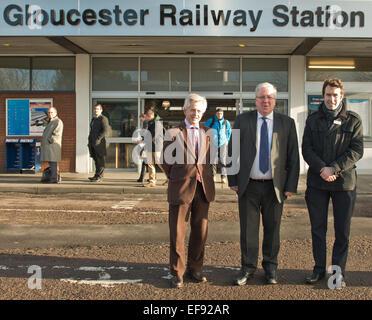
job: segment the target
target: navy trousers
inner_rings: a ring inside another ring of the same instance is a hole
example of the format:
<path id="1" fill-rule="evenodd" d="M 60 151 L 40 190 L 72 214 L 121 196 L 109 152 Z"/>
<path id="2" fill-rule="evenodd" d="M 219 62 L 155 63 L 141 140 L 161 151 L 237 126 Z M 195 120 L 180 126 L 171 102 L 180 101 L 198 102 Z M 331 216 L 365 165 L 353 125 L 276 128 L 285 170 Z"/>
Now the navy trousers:
<path id="1" fill-rule="evenodd" d="M 326 272 L 326 239 L 328 216 L 329 199 L 332 199 L 334 220 L 335 240 L 333 245 L 332 260 L 332 265 L 338 265 L 341 269 L 344 276 L 348 252 L 351 220 L 353 214 L 356 197 L 356 189 L 349 191 L 331 191 L 308 187 L 305 196 L 310 218 L 312 239 L 313 255 L 315 261 L 314 272 Z"/>
<path id="2" fill-rule="evenodd" d="M 250 181 L 245 192 L 239 199 L 240 235 L 241 255 L 242 271 L 254 271 L 257 269 L 259 250 L 260 213 L 262 214 L 263 230 L 262 252 L 263 256 L 262 265 L 265 272 L 272 272 L 277 270 L 278 260 L 278 255 L 280 248 L 280 227 L 283 207 L 283 203 L 279 203 L 276 197 L 272 180 L 265 182 L 258 182 L 251 180 Z"/>

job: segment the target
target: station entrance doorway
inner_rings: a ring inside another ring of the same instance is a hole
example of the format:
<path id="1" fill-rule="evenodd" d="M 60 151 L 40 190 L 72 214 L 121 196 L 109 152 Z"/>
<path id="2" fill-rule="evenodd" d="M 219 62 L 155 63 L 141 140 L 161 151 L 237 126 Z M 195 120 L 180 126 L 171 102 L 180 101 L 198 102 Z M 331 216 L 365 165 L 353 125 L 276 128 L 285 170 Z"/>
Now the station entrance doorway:
<path id="1" fill-rule="evenodd" d="M 144 99 L 144 109 L 145 113 L 150 108 L 154 110 L 156 119 L 163 121 L 163 126 L 167 129 L 173 127 L 178 126 L 180 122 L 184 120 L 185 116 L 183 110 L 184 99 L 175 99 Z M 239 100 L 235 99 L 207 99 L 208 105 L 207 109 L 203 117 L 201 122 L 204 123 L 210 118 L 214 116 L 216 112 L 216 109 L 221 108 L 224 112 L 224 118 L 230 121 L 232 127 L 237 114 L 237 110 L 239 110 Z"/>

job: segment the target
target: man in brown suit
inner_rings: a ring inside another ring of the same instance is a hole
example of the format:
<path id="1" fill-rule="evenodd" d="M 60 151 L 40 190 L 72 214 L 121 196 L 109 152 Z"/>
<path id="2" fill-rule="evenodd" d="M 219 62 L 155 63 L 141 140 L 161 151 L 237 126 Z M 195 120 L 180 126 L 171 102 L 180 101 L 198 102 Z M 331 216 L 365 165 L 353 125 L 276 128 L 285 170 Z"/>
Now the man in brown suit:
<path id="1" fill-rule="evenodd" d="M 168 191 L 170 239 L 170 269 L 173 276 L 171 287 L 179 288 L 183 287 L 183 277 L 185 273 L 191 279 L 198 282 L 206 282 L 207 280 L 202 274 L 205 242 L 207 238 L 209 205 L 215 196 L 215 191 L 210 160 L 210 135 L 213 139 L 213 133 L 206 135 L 209 128 L 199 123 L 207 107 L 206 99 L 196 94 L 191 94 L 185 99 L 184 108 L 185 120 L 177 127 L 167 131 L 165 138 L 163 152 L 164 162 L 163 167 L 169 180 Z M 189 217 L 191 228 L 188 250 L 188 259 L 186 267 L 184 243 Z"/>

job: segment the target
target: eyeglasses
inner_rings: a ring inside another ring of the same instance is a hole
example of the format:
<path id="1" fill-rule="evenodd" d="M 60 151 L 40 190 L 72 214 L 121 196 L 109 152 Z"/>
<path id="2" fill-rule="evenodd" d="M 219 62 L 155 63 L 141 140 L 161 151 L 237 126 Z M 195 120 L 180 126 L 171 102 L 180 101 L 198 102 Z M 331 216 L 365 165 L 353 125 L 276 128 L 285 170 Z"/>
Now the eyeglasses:
<path id="1" fill-rule="evenodd" d="M 275 100 L 277 98 L 270 96 L 257 96 L 259 97 L 255 97 L 260 100 L 264 100 L 267 99 L 271 101 L 271 100 Z"/>

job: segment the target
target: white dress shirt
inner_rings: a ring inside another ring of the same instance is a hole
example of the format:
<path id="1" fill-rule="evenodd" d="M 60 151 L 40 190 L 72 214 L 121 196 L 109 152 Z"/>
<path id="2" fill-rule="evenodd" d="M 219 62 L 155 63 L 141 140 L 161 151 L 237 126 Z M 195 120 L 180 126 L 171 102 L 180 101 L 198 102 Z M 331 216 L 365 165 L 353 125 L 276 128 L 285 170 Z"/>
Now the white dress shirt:
<path id="1" fill-rule="evenodd" d="M 255 179 L 272 179 L 271 156 L 272 135 L 273 133 L 273 112 L 266 116 L 266 121 L 268 129 L 269 151 L 268 153 L 269 157 L 269 170 L 265 174 L 260 171 L 259 166 L 260 143 L 261 127 L 263 123 L 263 116 L 257 111 L 257 117 L 256 140 L 256 150 L 257 150 L 255 159 L 252 166 L 250 174 L 250 178 Z"/>

